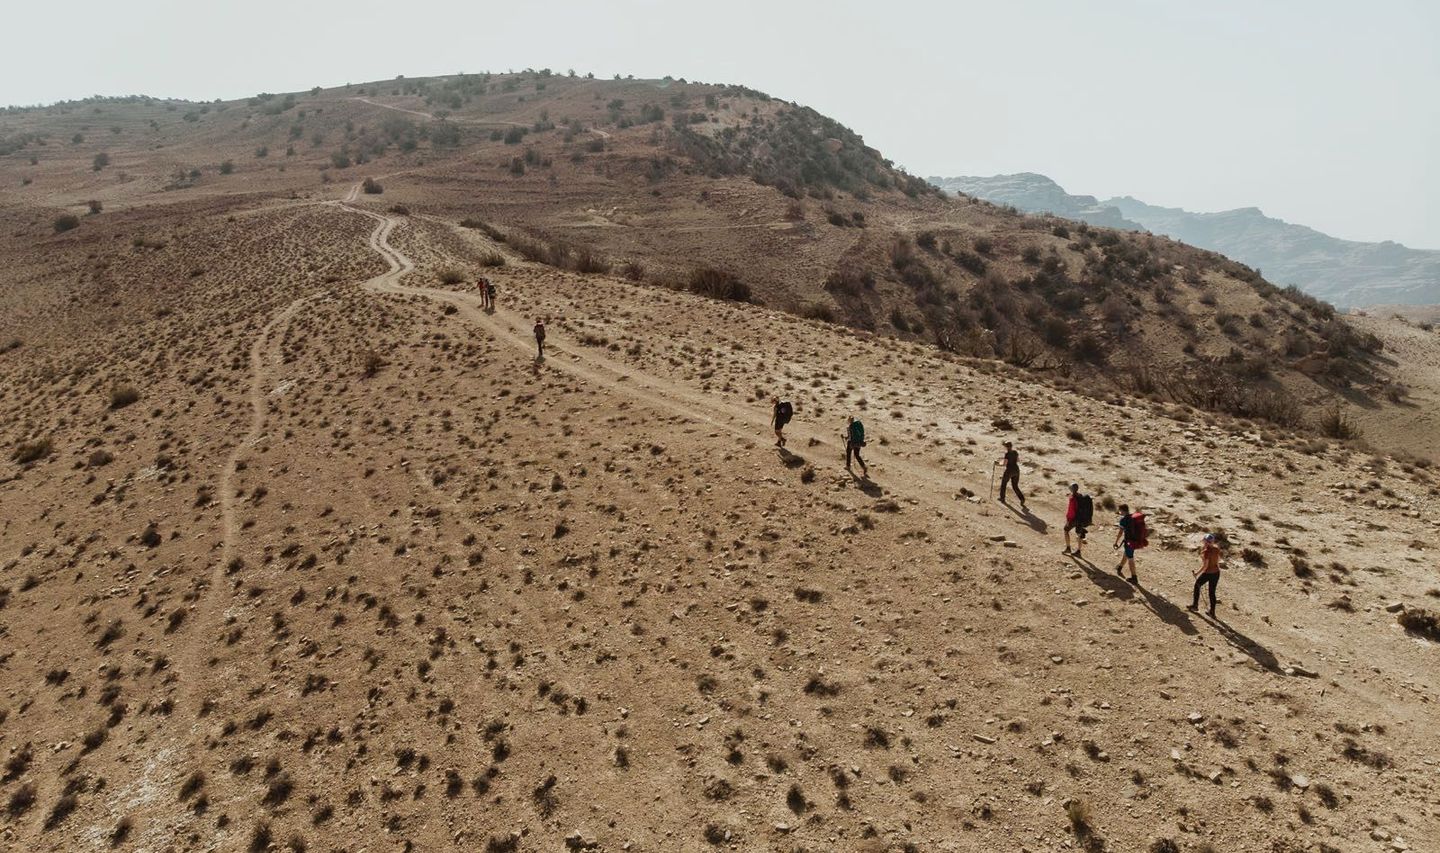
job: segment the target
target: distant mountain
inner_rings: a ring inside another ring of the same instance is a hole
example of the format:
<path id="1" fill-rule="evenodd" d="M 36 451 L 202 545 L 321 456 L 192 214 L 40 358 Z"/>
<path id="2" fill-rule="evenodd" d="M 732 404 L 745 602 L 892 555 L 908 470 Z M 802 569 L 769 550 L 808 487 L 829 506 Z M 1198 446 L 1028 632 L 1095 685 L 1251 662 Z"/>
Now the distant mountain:
<path id="1" fill-rule="evenodd" d="M 932 182 L 948 191 L 962 193 L 1029 212 L 1047 212 L 1103 226 L 1153 231 L 1202 248 L 1214 250 L 1262 271 L 1268 280 L 1281 285 L 1294 284 L 1308 293 L 1343 308 L 1381 304 L 1404 305 L 1440 304 L 1440 251 L 1417 250 L 1392 242 L 1370 243 L 1337 239 L 1316 230 L 1269 217 L 1253 206 L 1215 213 L 1199 213 L 1151 205 L 1127 196 L 1101 201 L 1092 196 L 1071 195 L 1048 177 L 1032 173 L 986 177 L 931 178 Z"/>

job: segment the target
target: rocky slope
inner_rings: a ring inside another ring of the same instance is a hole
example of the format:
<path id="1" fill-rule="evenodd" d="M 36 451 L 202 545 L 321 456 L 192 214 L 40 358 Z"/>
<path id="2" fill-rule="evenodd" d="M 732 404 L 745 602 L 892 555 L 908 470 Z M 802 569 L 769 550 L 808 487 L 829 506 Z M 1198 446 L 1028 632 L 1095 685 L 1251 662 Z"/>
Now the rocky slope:
<path id="1" fill-rule="evenodd" d="M 1268 279 L 1280 285 L 1293 285 L 1340 308 L 1383 304 L 1424 305 L 1440 304 L 1440 251 L 1413 250 L 1393 242 L 1369 243 L 1337 239 L 1316 230 L 1269 217 L 1254 207 L 1214 213 L 1196 213 L 1177 208 L 1158 207 L 1127 196 L 1098 201 L 1095 197 L 1071 195 L 1046 176 L 1023 173 L 988 177 L 930 178 L 939 187 L 1030 212 L 1051 213 L 1103 226 L 1150 231 L 1218 252 L 1264 272 Z"/>

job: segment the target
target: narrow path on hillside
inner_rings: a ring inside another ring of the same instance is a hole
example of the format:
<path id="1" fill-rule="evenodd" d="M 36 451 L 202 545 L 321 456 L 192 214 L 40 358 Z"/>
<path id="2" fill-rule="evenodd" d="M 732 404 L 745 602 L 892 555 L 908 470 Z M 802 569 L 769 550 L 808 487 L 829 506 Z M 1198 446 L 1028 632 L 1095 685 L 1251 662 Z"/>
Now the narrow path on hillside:
<path id="1" fill-rule="evenodd" d="M 254 447 L 264 434 L 267 417 L 267 391 L 270 366 L 281 361 L 279 354 L 272 349 L 271 342 L 284 331 L 306 303 L 322 294 L 312 293 L 292 301 L 272 317 L 254 338 L 249 351 L 249 384 L 247 402 L 250 409 L 249 427 L 228 455 L 216 487 L 220 506 L 222 539 L 219 558 L 214 562 L 191 619 L 191 640 L 181 646 L 179 672 L 183 674 L 177 704 L 198 719 L 201 703 L 197 697 L 218 623 L 222 620 L 229 597 L 221 588 L 236 553 L 241 531 L 237 516 L 238 497 L 235 481 L 245 455 Z M 195 732 L 192 728 L 191 753 L 195 750 Z"/>
<path id="2" fill-rule="evenodd" d="M 582 351 L 557 340 L 553 334 L 547 341 L 547 359 L 537 362 L 618 392 L 660 412 L 685 416 L 760 446 L 768 442 L 768 406 L 741 406 L 674 381 L 650 375 L 597 354 Z M 504 308 L 489 312 L 480 307 L 478 294 L 401 284 L 401 279 L 415 268 L 414 262 L 387 241 L 400 219 L 341 203 L 342 208 L 377 221 L 369 240 L 370 248 L 387 260 L 391 270 L 363 284 L 370 291 L 395 295 L 423 297 L 455 305 L 461 316 L 491 331 L 497 339 L 523 352 L 534 353 L 535 349 L 526 319 Z M 981 494 L 987 486 L 978 479 L 973 483 L 951 477 L 938 477 L 932 470 L 884 453 L 871 445 L 870 467 L 887 480 L 905 483 L 904 494 L 887 487 L 880 480 L 856 479 L 856 486 L 869 497 L 878 498 L 893 493 L 895 497 L 923 498 L 943 517 L 955 509 L 962 484 Z M 843 448 L 836 442 L 818 439 L 812 448 L 801 445 L 809 437 L 793 425 L 792 441 L 800 452 L 785 451 L 787 462 L 798 465 L 808 463 L 828 469 L 830 461 L 818 461 L 805 453 L 812 449 L 841 465 Z"/>
<path id="3" fill-rule="evenodd" d="M 477 126 L 501 126 L 529 128 L 528 124 L 506 120 L 470 118 L 466 117 L 447 116 L 443 118 L 424 111 L 410 109 L 378 102 L 362 96 L 353 96 L 351 100 L 359 101 L 371 106 L 416 116 L 435 121 L 448 121 L 453 123 Z M 592 127 L 587 130 L 607 140 L 613 135 L 596 127 Z"/>

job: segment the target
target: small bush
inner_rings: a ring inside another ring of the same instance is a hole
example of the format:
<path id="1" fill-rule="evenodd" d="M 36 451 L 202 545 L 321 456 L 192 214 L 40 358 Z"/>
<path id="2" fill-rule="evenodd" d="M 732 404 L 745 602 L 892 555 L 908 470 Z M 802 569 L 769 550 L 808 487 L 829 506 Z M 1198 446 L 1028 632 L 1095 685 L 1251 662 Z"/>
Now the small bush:
<path id="1" fill-rule="evenodd" d="M 362 183 L 362 191 L 367 194 L 379 194 L 383 193 L 383 186 L 371 177 L 366 177 Z"/>
<path id="2" fill-rule="evenodd" d="M 646 272 L 644 266 L 638 262 L 634 261 L 627 261 L 621 268 L 620 272 L 627 280 L 634 281 L 640 281 L 644 280 Z"/>
<path id="3" fill-rule="evenodd" d="M 1433 642 L 1440 643 L 1440 614 L 1421 608 L 1408 608 L 1397 614 L 1397 620 L 1404 629 L 1410 632 L 1426 638 Z"/>
<path id="4" fill-rule="evenodd" d="M 100 171 L 110 165 L 110 156 L 106 153 L 98 153 L 93 157 L 92 167 L 93 171 Z"/>
<path id="5" fill-rule="evenodd" d="M 362 372 L 365 377 L 370 378 L 375 376 L 385 365 L 385 361 L 379 353 L 373 350 L 367 350 L 362 356 Z"/>
<path id="6" fill-rule="evenodd" d="M 1358 438 L 1361 433 L 1360 429 L 1343 411 L 1338 404 L 1322 414 L 1317 425 L 1322 434 L 1332 439 L 1345 440 Z"/>
<path id="7" fill-rule="evenodd" d="M 96 215 L 102 212 L 103 208 L 103 204 L 97 200 L 92 200 L 87 203 L 88 210 L 90 215 Z"/>
<path id="8" fill-rule="evenodd" d="M 731 272 L 707 266 L 694 270 L 691 274 L 686 288 L 691 292 L 711 298 L 747 302 L 751 299 L 751 289 Z"/>
<path id="9" fill-rule="evenodd" d="M 61 233 L 78 228 L 80 224 L 80 220 L 76 215 L 67 213 L 56 217 L 53 221 L 53 228 L 56 233 Z"/>
<path id="10" fill-rule="evenodd" d="M 33 441 L 19 443 L 12 453 L 12 459 L 23 466 L 47 457 L 53 452 L 53 443 L 48 439 L 37 439 Z"/>
<path id="11" fill-rule="evenodd" d="M 234 169 L 233 161 L 227 160 L 221 163 L 219 169 L 220 174 L 225 175 L 229 175 L 233 173 Z"/>
<path id="12" fill-rule="evenodd" d="M 493 252 L 489 252 L 481 255 L 478 259 L 478 263 L 483 267 L 502 267 L 506 265 L 506 260 L 504 256 L 498 253 Z"/>
<path id="13" fill-rule="evenodd" d="M 121 409 L 138 401 L 140 397 L 139 391 L 131 385 L 117 384 L 110 390 L 110 409 Z"/>
<path id="14" fill-rule="evenodd" d="M 402 204 L 393 204 L 388 208 L 388 212 L 397 215 L 406 216 L 410 215 L 410 211 L 408 207 Z"/>
<path id="15" fill-rule="evenodd" d="M 462 283 L 465 279 L 464 273 L 456 267 L 445 267 L 437 271 L 437 277 L 442 284 L 452 285 Z"/>

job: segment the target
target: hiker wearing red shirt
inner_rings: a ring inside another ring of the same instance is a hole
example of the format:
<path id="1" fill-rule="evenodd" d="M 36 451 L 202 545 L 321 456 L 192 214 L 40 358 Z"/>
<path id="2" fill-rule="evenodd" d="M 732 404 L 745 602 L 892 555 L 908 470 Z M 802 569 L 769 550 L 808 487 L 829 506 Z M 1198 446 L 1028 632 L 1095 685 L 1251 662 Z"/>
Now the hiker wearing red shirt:
<path id="1" fill-rule="evenodd" d="M 1078 484 L 1072 483 L 1069 488 L 1069 496 L 1065 519 L 1064 533 L 1065 543 L 1064 554 L 1073 554 L 1077 559 L 1081 556 L 1086 537 L 1087 529 L 1093 521 L 1093 502 L 1090 496 L 1080 493 Z M 1076 533 L 1077 543 L 1072 552 L 1070 536 L 1072 529 Z"/>

